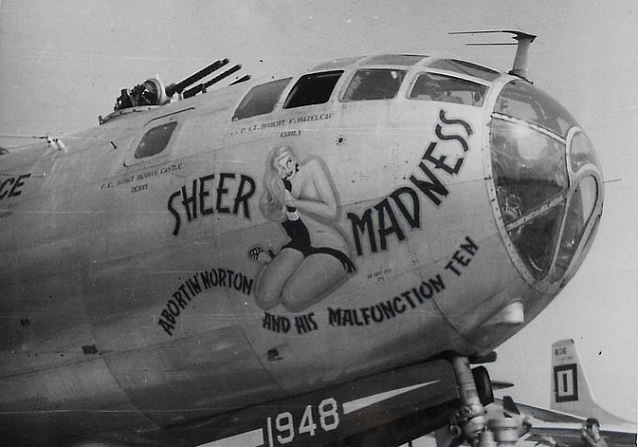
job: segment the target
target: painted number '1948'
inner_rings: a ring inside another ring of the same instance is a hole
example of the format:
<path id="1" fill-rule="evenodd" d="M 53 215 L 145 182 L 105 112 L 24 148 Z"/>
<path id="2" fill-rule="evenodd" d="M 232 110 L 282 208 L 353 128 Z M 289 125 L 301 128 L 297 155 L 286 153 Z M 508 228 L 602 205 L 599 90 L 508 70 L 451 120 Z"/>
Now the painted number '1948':
<path id="1" fill-rule="evenodd" d="M 283 412 L 278 414 L 274 420 L 270 417 L 267 418 L 267 425 L 269 446 L 274 447 L 278 445 L 284 445 L 293 442 L 296 436 L 308 436 L 315 437 L 319 430 L 327 432 L 337 429 L 340 423 L 339 408 L 337 401 L 333 398 L 323 399 L 316 407 L 312 405 L 307 405 L 304 410 L 301 416 L 294 417 L 291 412 Z"/>

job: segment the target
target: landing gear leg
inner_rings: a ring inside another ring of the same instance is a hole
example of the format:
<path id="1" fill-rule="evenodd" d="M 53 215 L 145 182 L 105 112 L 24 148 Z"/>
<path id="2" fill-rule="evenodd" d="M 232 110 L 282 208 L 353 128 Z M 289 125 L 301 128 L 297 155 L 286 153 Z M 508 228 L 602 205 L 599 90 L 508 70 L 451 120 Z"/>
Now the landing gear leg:
<path id="1" fill-rule="evenodd" d="M 487 425 L 486 411 L 481 402 L 470 366 L 469 361 L 467 357 L 455 356 L 450 360 L 455 373 L 461 401 L 461 406 L 457 411 L 453 417 L 452 429 L 457 436 L 465 438 L 470 445 L 477 445 L 479 441 L 479 436 L 485 429 Z"/>

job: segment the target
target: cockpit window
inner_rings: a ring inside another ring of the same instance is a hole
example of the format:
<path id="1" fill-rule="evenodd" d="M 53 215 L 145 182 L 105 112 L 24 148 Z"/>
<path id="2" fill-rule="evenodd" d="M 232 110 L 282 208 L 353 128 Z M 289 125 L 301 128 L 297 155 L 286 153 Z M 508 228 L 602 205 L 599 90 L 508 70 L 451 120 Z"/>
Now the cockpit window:
<path id="1" fill-rule="evenodd" d="M 352 79 L 345 92 L 343 98 L 344 101 L 376 100 L 390 99 L 395 97 L 407 72 L 401 70 L 385 69 L 363 69 L 357 71 Z"/>
<path id="2" fill-rule="evenodd" d="M 484 100 L 488 87 L 484 85 L 453 77 L 440 74 L 430 73 L 422 73 L 416 80 L 409 94 L 410 99 L 435 101 L 462 104 L 480 107 L 483 105 Z"/>
<path id="3" fill-rule="evenodd" d="M 499 72 L 489 68 L 463 61 L 451 59 L 440 59 L 428 64 L 430 67 L 450 71 L 479 78 L 488 81 L 492 81 L 501 75 Z"/>
<path id="4" fill-rule="evenodd" d="M 495 112 L 513 117 L 536 124 L 561 136 L 565 137 L 570 128 L 577 125 L 576 121 L 563 106 L 544 92 L 525 81 L 521 80 L 515 80 L 506 85 L 499 96 L 495 108 Z"/>
<path id="5" fill-rule="evenodd" d="M 272 112 L 283 91 L 290 82 L 291 78 L 286 78 L 255 86 L 247 93 L 237 108 L 233 116 L 232 120 L 238 120 L 265 114 Z"/>
<path id="6" fill-rule="evenodd" d="M 324 103 L 328 102 L 336 84 L 343 72 L 342 70 L 308 74 L 301 77 L 297 82 L 291 91 L 284 105 L 285 109 Z"/>
<path id="7" fill-rule="evenodd" d="M 169 122 L 156 127 L 152 128 L 145 133 L 137 147 L 134 156 L 137 159 L 153 156 L 161 152 L 166 148 L 177 125 L 176 121 Z"/>

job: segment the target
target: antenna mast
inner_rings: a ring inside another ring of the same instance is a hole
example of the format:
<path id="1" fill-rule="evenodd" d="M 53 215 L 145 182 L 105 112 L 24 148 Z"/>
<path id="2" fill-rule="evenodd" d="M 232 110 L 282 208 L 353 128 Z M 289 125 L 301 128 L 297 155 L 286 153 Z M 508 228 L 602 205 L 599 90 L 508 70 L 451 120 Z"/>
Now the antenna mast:
<path id="1" fill-rule="evenodd" d="M 517 45 L 517 50 L 513 66 L 509 73 L 510 74 L 521 78 L 529 82 L 528 75 L 528 52 L 530 44 L 534 41 L 537 36 L 532 34 L 517 30 L 480 30 L 478 31 L 473 31 L 451 32 L 448 34 L 482 34 L 505 33 L 514 34 L 513 39 L 517 41 L 517 43 L 500 43 L 466 44 L 469 46 L 484 46 L 507 45 Z"/>

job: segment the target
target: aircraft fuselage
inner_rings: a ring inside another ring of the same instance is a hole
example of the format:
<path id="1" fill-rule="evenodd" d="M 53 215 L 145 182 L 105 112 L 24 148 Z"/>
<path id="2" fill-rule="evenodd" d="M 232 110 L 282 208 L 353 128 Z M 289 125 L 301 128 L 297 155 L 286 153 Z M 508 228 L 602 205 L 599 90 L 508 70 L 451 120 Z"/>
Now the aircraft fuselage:
<path id="1" fill-rule="evenodd" d="M 444 59 L 398 55 L 396 59 L 371 57 L 333 63 L 282 82 L 269 112 L 247 102 L 255 84 L 240 84 L 155 108 L 125 110 L 93 129 L 63 138 L 65 151 L 47 144 L 30 151 L 14 152 L 0 157 L 1 287 L 0 424 L 9 428 L 7 439 L 19 439 L 24 433 L 37 432 L 36 439 L 124 427 L 142 433 L 285 397 L 422 361 L 449 350 L 472 357 L 488 353 L 535 317 L 574 274 L 587 249 L 602 209 L 602 177 L 593 155 L 582 149 L 582 131 L 523 80 L 480 67 L 466 73 Z M 299 234 L 281 224 L 294 218 L 270 219 L 260 206 L 271 149 L 288 145 L 297 165 L 289 191 L 313 248 L 302 255 Z M 353 94 L 359 74 L 365 80 L 378 75 L 397 82 L 395 92 Z M 517 138 L 520 155 L 512 156 L 514 167 L 500 167 L 503 160 L 500 139 Z M 425 99 L 417 93 L 426 74 L 449 92 Z M 282 275 L 284 259 L 299 267 Z M 550 162 L 541 161 L 542 150 L 553 151 Z M 248 256 L 255 247 L 264 249 L 260 256 Z"/>

